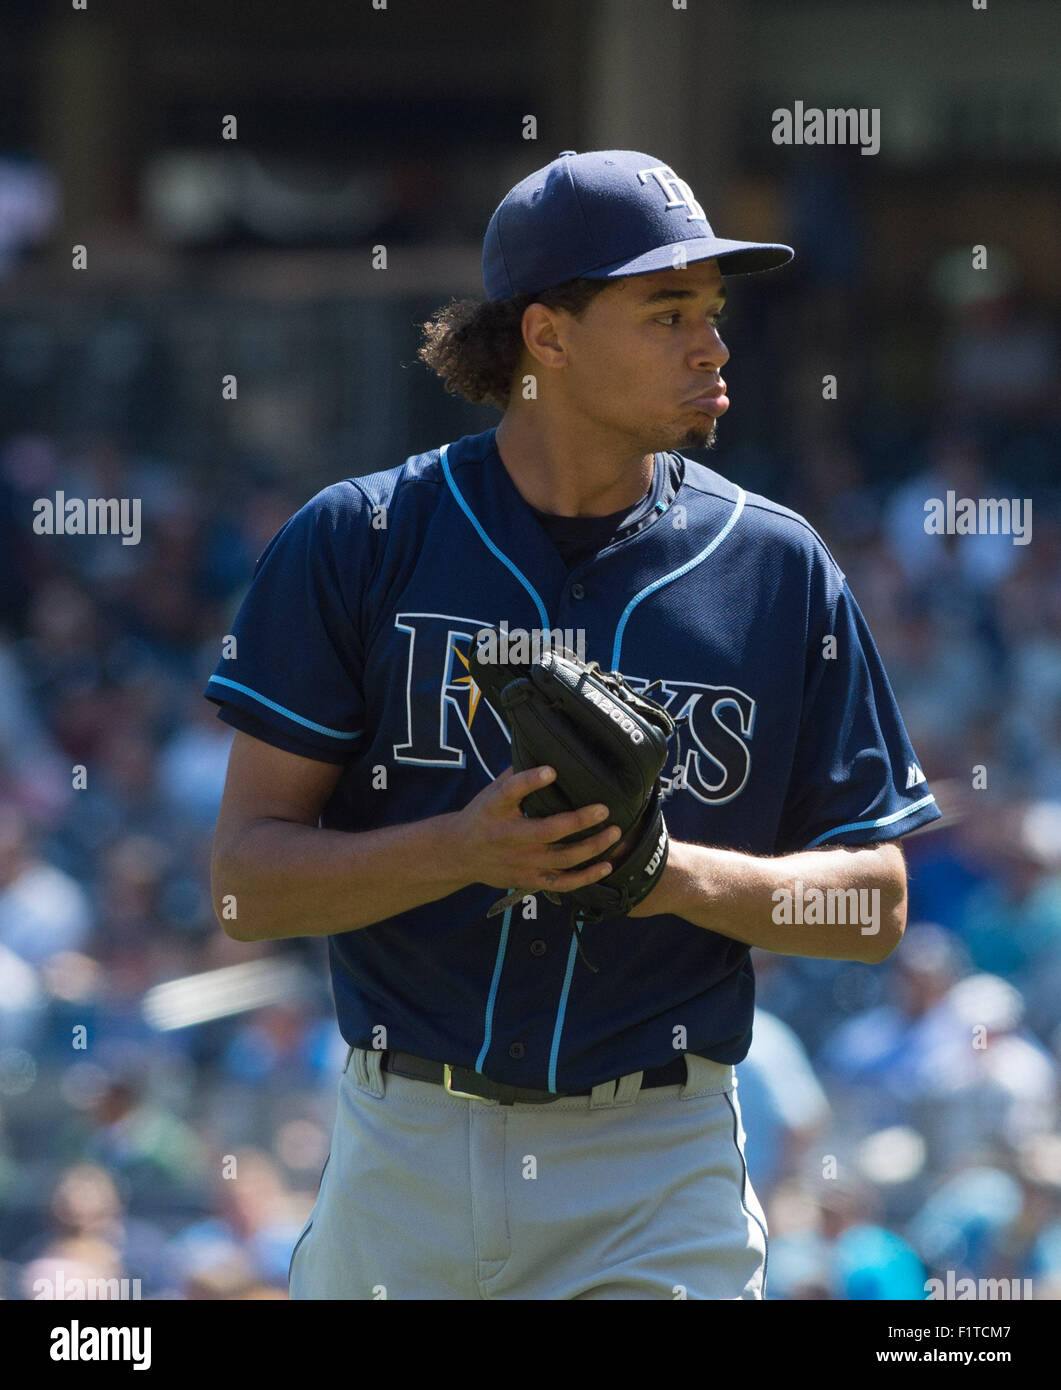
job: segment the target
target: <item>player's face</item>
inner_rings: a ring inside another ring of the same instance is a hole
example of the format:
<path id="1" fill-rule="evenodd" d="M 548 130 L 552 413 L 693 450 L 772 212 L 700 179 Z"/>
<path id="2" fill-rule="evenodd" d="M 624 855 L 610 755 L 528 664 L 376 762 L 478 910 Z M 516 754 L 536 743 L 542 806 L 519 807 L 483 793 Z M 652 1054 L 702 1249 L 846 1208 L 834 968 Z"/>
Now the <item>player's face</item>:
<path id="1" fill-rule="evenodd" d="M 672 270 L 621 278 L 592 301 L 581 320 L 570 319 L 566 325 L 566 394 L 569 406 L 610 432 L 626 435 L 644 451 L 706 447 L 714 444 L 718 419 L 730 406 L 721 372 L 730 355 L 717 330 L 726 292 L 716 260 L 709 260 Z"/>

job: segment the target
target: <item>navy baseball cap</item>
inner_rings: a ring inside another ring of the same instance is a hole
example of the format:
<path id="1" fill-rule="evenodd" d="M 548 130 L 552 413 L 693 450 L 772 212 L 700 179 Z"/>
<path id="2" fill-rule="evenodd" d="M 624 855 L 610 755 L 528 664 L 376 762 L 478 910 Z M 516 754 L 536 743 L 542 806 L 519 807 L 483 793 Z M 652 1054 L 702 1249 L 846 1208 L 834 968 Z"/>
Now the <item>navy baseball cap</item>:
<path id="1" fill-rule="evenodd" d="M 513 187 L 492 215 L 485 235 L 482 260 L 484 288 L 491 301 L 539 291 L 574 278 L 612 278 L 669 269 L 683 262 L 676 252 L 681 247 L 685 262 L 717 258 L 723 275 L 740 274 L 775 268 L 790 261 L 795 253 L 787 245 L 733 240 L 717 237 L 688 184 L 665 163 L 647 154 L 626 150 L 566 152 Z"/>

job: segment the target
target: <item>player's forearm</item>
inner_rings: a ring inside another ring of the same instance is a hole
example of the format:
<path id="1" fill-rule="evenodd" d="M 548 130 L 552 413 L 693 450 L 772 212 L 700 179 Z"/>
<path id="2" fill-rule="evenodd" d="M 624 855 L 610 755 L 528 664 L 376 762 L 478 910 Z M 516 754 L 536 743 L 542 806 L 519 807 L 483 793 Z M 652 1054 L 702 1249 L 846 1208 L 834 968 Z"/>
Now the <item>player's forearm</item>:
<path id="1" fill-rule="evenodd" d="M 245 941 L 328 935 L 354 930 L 449 895 L 464 886 L 449 831 L 450 815 L 370 831 L 349 833 L 265 818 L 245 826 L 227 842 L 216 846 L 212 867 L 212 892 L 215 914 L 229 936 Z"/>
<path id="2" fill-rule="evenodd" d="M 893 845 L 851 849 L 812 850 L 775 858 L 759 857 L 672 840 L 668 862 L 659 887 L 645 901 L 637 915 L 668 913 L 750 945 L 783 954 L 877 963 L 886 958 L 901 940 L 906 918 L 905 868 L 901 851 Z"/>

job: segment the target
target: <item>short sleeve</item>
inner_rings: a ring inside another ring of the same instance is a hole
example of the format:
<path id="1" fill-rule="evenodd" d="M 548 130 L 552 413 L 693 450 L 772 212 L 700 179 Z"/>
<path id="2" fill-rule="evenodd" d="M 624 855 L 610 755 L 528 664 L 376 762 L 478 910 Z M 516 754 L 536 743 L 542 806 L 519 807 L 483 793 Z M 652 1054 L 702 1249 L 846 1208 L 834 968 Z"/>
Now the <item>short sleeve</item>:
<path id="1" fill-rule="evenodd" d="M 226 722 L 286 750 L 323 761 L 341 763 L 355 755 L 364 733 L 363 650 L 361 631 L 362 600 L 372 561 L 374 534 L 367 499 L 350 481 L 326 488 L 293 516 L 272 539 L 257 562 L 252 582 L 222 647 L 223 654 L 203 694 L 219 705 Z"/>
<path id="2" fill-rule="evenodd" d="M 785 853 L 834 844 L 870 844 L 894 839 L 941 817 L 911 743 L 870 630 L 842 575 L 838 575 L 834 596 L 811 626 L 800 729 L 778 835 L 777 852 Z"/>

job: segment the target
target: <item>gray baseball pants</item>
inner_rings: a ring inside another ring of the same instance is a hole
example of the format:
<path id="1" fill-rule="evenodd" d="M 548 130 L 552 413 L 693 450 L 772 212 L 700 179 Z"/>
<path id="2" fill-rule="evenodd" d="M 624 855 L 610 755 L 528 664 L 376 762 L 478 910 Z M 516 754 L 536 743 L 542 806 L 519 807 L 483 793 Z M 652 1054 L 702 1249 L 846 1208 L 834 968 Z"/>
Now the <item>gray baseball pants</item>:
<path id="1" fill-rule="evenodd" d="M 316 1202 L 293 1252 L 289 1274 L 291 1299 L 372 1300 L 762 1299 L 766 1288 L 766 1220 L 747 1175 L 734 1068 L 686 1053 L 686 1084 L 641 1090 L 641 1071 L 597 1086 L 590 1096 L 562 1097 L 548 1104 L 506 1104 L 451 1095 L 442 1086 L 384 1072 L 379 1053 L 352 1047 L 340 1082 L 333 1140 Z"/>

